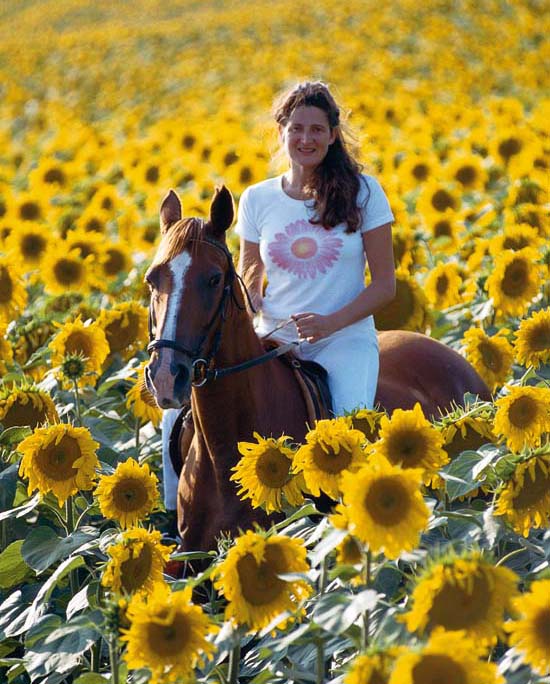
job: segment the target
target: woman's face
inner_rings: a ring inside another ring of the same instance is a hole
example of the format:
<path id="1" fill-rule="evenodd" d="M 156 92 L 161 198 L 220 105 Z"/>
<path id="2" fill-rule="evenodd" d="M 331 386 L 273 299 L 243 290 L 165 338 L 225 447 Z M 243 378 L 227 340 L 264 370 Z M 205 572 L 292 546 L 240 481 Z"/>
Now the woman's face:
<path id="1" fill-rule="evenodd" d="M 320 108 L 313 106 L 299 106 L 294 110 L 285 126 L 280 126 L 280 135 L 286 152 L 292 163 L 304 167 L 315 167 L 322 162 L 327 153 L 329 147 L 335 140 L 336 132 L 330 128 L 327 114 Z"/>

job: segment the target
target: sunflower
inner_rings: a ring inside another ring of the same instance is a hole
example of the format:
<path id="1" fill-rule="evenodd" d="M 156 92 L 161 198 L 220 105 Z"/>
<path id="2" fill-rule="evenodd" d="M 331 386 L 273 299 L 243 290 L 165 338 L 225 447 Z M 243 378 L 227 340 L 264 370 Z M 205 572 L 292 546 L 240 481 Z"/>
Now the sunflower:
<path id="1" fill-rule="evenodd" d="M 97 322 L 104 331 L 112 354 L 119 353 L 126 361 L 145 348 L 148 337 L 148 309 L 134 300 L 116 305 L 110 309 L 102 309 Z"/>
<path id="2" fill-rule="evenodd" d="M 550 453 L 539 453 L 531 456 L 517 465 L 512 475 L 497 492 L 495 504 L 494 515 L 503 516 L 517 533 L 527 537 L 531 528 L 550 528 Z"/>
<path id="3" fill-rule="evenodd" d="M 399 652 L 398 648 L 390 648 L 383 650 L 375 650 L 371 652 L 359 655 L 354 658 L 343 680 L 344 684 L 386 684 L 389 679 L 391 669 Z"/>
<path id="4" fill-rule="evenodd" d="M 246 442 L 238 442 L 238 450 L 242 457 L 237 465 L 233 468 L 234 474 L 229 478 L 241 486 L 237 494 L 243 499 L 250 499 L 254 508 L 262 506 L 268 512 L 281 511 L 283 506 L 283 496 L 292 506 L 298 506 L 304 502 L 303 493 L 305 486 L 303 475 L 292 476 L 291 470 L 294 456 L 294 451 L 287 446 L 289 439 L 285 434 L 278 438 L 262 438 L 258 433 L 253 432 L 256 443 Z"/>
<path id="5" fill-rule="evenodd" d="M 14 358 L 12 345 L 11 345 L 2 332 L 2 323 L 0 320 L 0 377 L 3 377 L 7 373 L 9 365 L 13 364 L 13 360 Z"/>
<path id="6" fill-rule="evenodd" d="M 107 552 L 109 560 L 105 568 L 101 583 L 113 592 L 131 594 L 139 591 L 147 593 L 153 589 L 155 583 L 163 580 L 163 571 L 174 546 L 169 547 L 161 544 L 162 535 L 158 530 L 150 531 L 138 527 L 129 529 L 122 533 L 120 541 L 108 547 Z"/>
<path id="7" fill-rule="evenodd" d="M 0 323 L 4 322 L 8 323 L 22 312 L 27 303 L 28 296 L 22 279 L 17 271 L 12 264 L 12 260 L 6 256 L 0 256 Z"/>
<path id="8" fill-rule="evenodd" d="M 445 421 L 441 429 L 444 442 L 444 448 L 451 460 L 455 458 L 464 451 L 471 450 L 476 451 L 485 444 L 497 442 L 492 430 L 492 421 L 489 415 L 464 415 L 450 421 Z"/>
<path id="9" fill-rule="evenodd" d="M 380 440 L 373 445 L 373 451 L 384 457 L 391 463 L 406 468 L 422 468 L 424 472 L 424 478 L 426 482 L 441 468 L 449 462 L 449 458 L 443 447 L 443 437 L 438 429 L 429 421 L 425 418 L 420 404 L 416 403 L 412 410 L 395 409 L 390 418 L 382 416 L 380 426 Z"/>
<path id="10" fill-rule="evenodd" d="M 15 426 L 27 426 L 33 429 L 45 423 L 59 423 L 59 416 L 55 405 L 49 394 L 32 384 L 26 384 L 21 386 L 7 385 L 0 385 L 0 422 L 5 429 Z"/>
<path id="11" fill-rule="evenodd" d="M 529 591 L 513 601 L 514 607 L 519 617 L 515 620 L 505 625 L 506 630 L 510 633 L 509 642 L 522 656 L 523 661 L 529 665 L 533 670 L 542 676 L 550 674 L 550 579 L 541 579 L 532 583 Z"/>
<path id="12" fill-rule="evenodd" d="M 317 421 L 314 429 L 305 434 L 306 443 L 299 447 L 294 457 L 294 472 L 303 473 L 307 489 L 315 496 L 319 496 L 321 491 L 334 499 L 338 498 L 340 482 L 343 473 L 348 470 L 355 471 L 366 462 L 366 456 L 361 447 L 364 437 L 363 433 L 350 427 L 350 420 L 344 416 L 338 418 Z"/>
<path id="13" fill-rule="evenodd" d="M 539 236 L 537 229 L 525 223 L 519 224 L 505 225 L 503 232 L 490 239 L 489 244 L 489 252 L 495 258 L 505 250 L 518 251 L 527 247 L 531 247 L 539 250 L 544 244 L 544 239 Z"/>
<path id="14" fill-rule="evenodd" d="M 483 165 L 483 161 L 478 154 L 455 154 L 448 162 L 445 168 L 446 177 L 452 182 L 459 183 L 465 191 L 476 190 L 483 190 L 487 181 L 487 173 Z"/>
<path id="15" fill-rule="evenodd" d="M 105 517 L 116 520 L 124 528 L 131 527 L 151 513 L 158 504 L 159 494 L 157 487 L 158 480 L 155 474 L 151 472 L 147 464 L 140 465 L 132 457 L 118 464 L 113 474 L 101 476 L 95 492 L 101 512 Z"/>
<path id="16" fill-rule="evenodd" d="M 63 294 L 69 291 L 88 293 L 91 286 L 95 281 L 91 278 L 90 265 L 90 257 L 82 259 L 77 248 L 71 251 L 66 248 L 61 241 L 57 241 L 55 245 L 48 250 L 43 260 L 42 267 L 42 276 L 46 293 L 52 294 Z"/>
<path id="17" fill-rule="evenodd" d="M 152 672 L 151 684 L 166 684 L 178 681 L 182 678 L 186 681 L 194 681 L 193 670 L 211 657 L 215 649 L 207 637 L 218 630 L 200 608 L 191 602 L 192 589 L 188 587 L 180 591 L 171 592 L 169 586 L 158 582 L 146 597 L 137 593 L 128 605 L 127 616 L 130 622 L 130 627 L 122 630 L 121 639 L 127 646 L 124 657 L 129 669 L 147 668 Z"/>
<path id="18" fill-rule="evenodd" d="M 537 368 L 542 364 L 550 363 L 550 309 L 544 309 L 533 313 L 529 318 L 521 320 L 516 335 L 515 346 L 516 360 L 521 364 Z"/>
<path id="19" fill-rule="evenodd" d="M 464 333 L 463 340 L 465 344 L 465 356 L 488 386 L 492 392 L 503 385 L 511 373 L 514 356 L 513 349 L 507 338 L 508 330 L 500 330 L 495 335 L 489 336 L 480 328 L 471 328 Z"/>
<path id="20" fill-rule="evenodd" d="M 539 293 L 542 282 L 542 271 L 539 262 L 540 255 L 535 249 L 527 247 L 514 252 L 509 250 L 503 252 L 495 258 L 493 270 L 487 279 L 484 286 L 492 300 L 496 312 L 501 316 L 522 316 L 529 306 L 534 297 Z"/>
<path id="21" fill-rule="evenodd" d="M 290 573 L 306 573 L 309 569 L 306 559 L 306 550 L 301 540 L 280 535 L 274 535 L 267 538 L 261 534 L 249 531 L 237 538 L 234 545 L 229 550 L 225 559 L 215 571 L 214 586 L 224 595 L 228 602 L 225 611 L 225 619 L 231 619 L 253 631 L 263 628 L 277 616 L 286 611 L 293 613 L 299 608 L 299 603 L 311 594 L 311 588 L 305 581 L 298 579 L 285 580 L 280 576 Z"/>
<path id="22" fill-rule="evenodd" d="M 460 221 L 460 215 L 450 209 L 442 214 L 438 212 L 434 212 L 423 217 L 426 228 L 431 240 L 436 241 L 435 247 L 438 251 L 441 250 L 448 254 L 456 253 L 457 248 L 460 243 L 458 232 L 462 227 Z"/>
<path id="23" fill-rule="evenodd" d="M 441 183 L 435 180 L 426 183 L 420 193 L 416 205 L 417 211 L 422 215 L 427 215 L 431 214 L 435 211 L 443 214 L 449 210 L 456 211 L 460 209 L 461 200 L 460 194 L 449 185 Z"/>
<path id="24" fill-rule="evenodd" d="M 145 423 L 150 421 L 157 428 L 162 418 L 162 411 L 158 406 L 155 399 L 148 389 L 145 382 L 144 372 L 148 362 L 144 360 L 137 369 L 137 378 L 132 381 L 132 386 L 128 391 L 126 395 L 126 407 L 131 410 L 135 417 Z"/>
<path id="25" fill-rule="evenodd" d="M 459 272 L 459 268 L 457 264 L 453 262 L 440 263 L 431 270 L 425 282 L 425 293 L 431 306 L 438 310 L 443 310 L 461 302 L 460 289 L 462 282 Z"/>
<path id="26" fill-rule="evenodd" d="M 469 637 L 481 644 L 491 645 L 501 635 L 505 614 L 511 612 L 511 600 L 517 593 L 518 578 L 512 570 L 503 566 L 496 566 L 478 551 L 470 551 L 459 557 L 443 558 L 431 564 L 417 580 L 411 596 L 412 608 L 402 618 L 410 632 L 418 631 L 422 634 L 428 629 L 442 628 L 449 631 L 464 630 Z"/>
<path id="27" fill-rule="evenodd" d="M 395 559 L 404 551 L 410 551 L 418 545 L 421 533 L 426 527 L 429 517 L 429 512 L 421 493 L 422 470 L 418 468 L 402 468 L 389 462 L 381 456 L 373 455 L 366 466 L 353 473 L 343 473 L 341 486 L 350 532 L 369 546 L 374 553 L 383 552 L 387 558 Z"/>
<path id="28" fill-rule="evenodd" d="M 18 222 L 31 222 L 35 223 L 44 220 L 47 212 L 45 203 L 39 197 L 33 193 L 25 192 L 17 193 L 12 210 L 13 214 Z"/>
<path id="29" fill-rule="evenodd" d="M 359 565 L 363 563 L 365 557 L 362 543 L 353 535 L 349 534 L 344 537 L 344 538 L 338 545 L 336 548 L 336 563 L 344 565 Z"/>
<path id="30" fill-rule="evenodd" d="M 100 257 L 100 269 L 103 275 L 109 279 L 115 278 L 130 271 L 133 265 L 131 253 L 129 247 L 125 243 L 119 242 L 110 242 L 103 245 L 102 251 Z"/>
<path id="31" fill-rule="evenodd" d="M 396 271 L 396 294 L 394 299 L 375 313 L 374 317 L 377 330 L 391 330 L 398 329 L 425 332 L 427 325 L 427 298 L 413 276 L 404 268 L 398 267 Z"/>
<path id="32" fill-rule="evenodd" d="M 81 228 L 68 231 L 65 240 L 65 244 L 69 251 L 76 250 L 82 260 L 90 256 L 89 263 L 95 265 L 98 261 L 103 249 L 105 242 L 105 236 L 98 232 L 92 231 L 87 231 Z"/>
<path id="33" fill-rule="evenodd" d="M 387 684 L 504 684 L 504 678 L 498 673 L 496 664 L 483 659 L 474 640 L 466 636 L 461 632 L 451 632 L 439 631 L 431 637 L 421 650 L 412 650 L 405 651 L 397 658 Z"/>
<path id="34" fill-rule="evenodd" d="M 370 442 L 376 442 L 379 438 L 379 431 L 381 418 L 386 415 L 385 411 L 379 411 L 375 409 L 359 409 L 350 414 L 349 416 L 353 428 L 360 431 L 364 434 L 366 440 Z"/>
<path id="35" fill-rule="evenodd" d="M 68 497 L 80 491 L 92 489 L 94 485 L 95 471 L 99 464 L 96 455 L 96 450 L 99 444 L 93 440 L 88 429 L 65 424 L 56 424 L 48 427 L 36 428 L 32 434 L 21 442 L 16 450 L 23 454 L 19 470 L 20 476 L 29 478 L 28 489 L 29 494 L 37 490 L 42 496 L 51 491 L 57 498 L 60 506 L 64 504 Z"/>
<path id="36" fill-rule="evenodd" d="M 550 430 L 550 389 L 539 387 L 531 387 L 509 386 L 509 394 L 495 401 L 496 413 L 494 419 L 494 430 L 496 435 L 504 438 L 509 449 L 515 452 L 519 452 L 525 447 L 536 447 L 540 445 L 542 435 Z"/>
<path id="37" fill-rule="evenodd" d="M 10 252 L 28 268 L 33 269 L 39 267 L 46 252 L 51 239 L 47 231 L 44 227 L 37 224 L 22 223 L 17 225 L 7 238 L 5 242 L 5 248 L 7 252 Z"/>
<path id="38" fill-rule="evenodd" d="M 103 329 L 96 323 L 84 324 L 79 316 L 72 322 L 66 322 L 50 343 L 49 347 L 52 352 L 51 360 L 54 367 L 61 366 L 66 358 L 73 355 L 81 355 L 84 359 L 84 369 L 79 381 L 80 386 L 95 384 L 95 376 L 100 375 L 103 364 L 109 353 L 109 347 Z"/>

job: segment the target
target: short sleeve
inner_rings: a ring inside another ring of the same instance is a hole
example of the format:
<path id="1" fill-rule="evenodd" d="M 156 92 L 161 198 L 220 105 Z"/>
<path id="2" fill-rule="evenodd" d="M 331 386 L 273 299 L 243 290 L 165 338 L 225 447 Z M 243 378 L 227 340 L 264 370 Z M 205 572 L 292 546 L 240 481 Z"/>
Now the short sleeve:
<path id="1" fill-rule="evenodd" d="M 253 217 L 253 203 L 250 194 L 250 188 L 246 188 L 241 195 L 238 205 L 237 220 L 234 230 L 241 237 L 248 241 L 255 243 L 260 243 L 260 234 L 256 222 Z"/>
<path id="2" fill-rule="evenodd" d="M 361 178 L 361 185 L 358 197 L 358 203 L 362 211 L 363 222 L 361 228 L 361 232 L 363 233 L 383 225 L 394 221 L 394 217 L 388 200 L 379 182 L 374 177 L 362 175 Z"/>

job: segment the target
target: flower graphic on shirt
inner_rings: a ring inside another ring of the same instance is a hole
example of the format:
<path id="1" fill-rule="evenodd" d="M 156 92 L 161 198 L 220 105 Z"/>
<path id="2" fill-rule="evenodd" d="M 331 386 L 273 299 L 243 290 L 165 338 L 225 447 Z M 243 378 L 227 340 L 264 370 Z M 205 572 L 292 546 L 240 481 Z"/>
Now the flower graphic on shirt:
<path id="1" fill-rule="evenodd" d="M 275 233 L 275 240 L 268 245 L 268 253 L 275 264 L 281 268 L 290 272 L 301 278 L 315 278 L 318 273 L 326 273 L 338 258 L 343 242 L 341 238 L 334 235 L 320 226 L 312 224 L 305 220 L 299 220 L 287 225 L 282 233 Z"/>

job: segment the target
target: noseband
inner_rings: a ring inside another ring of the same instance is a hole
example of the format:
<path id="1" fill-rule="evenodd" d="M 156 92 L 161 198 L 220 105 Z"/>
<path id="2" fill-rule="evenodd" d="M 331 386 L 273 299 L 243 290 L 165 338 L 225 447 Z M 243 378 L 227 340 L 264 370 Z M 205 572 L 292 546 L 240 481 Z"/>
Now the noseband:
<path id="1" fill-rule="evenodd" d="M 246 295 L 251 310 L 255 312 L 248 290 L 242 279 L 236 272 L 231 255 L 225 244 L 209 237 L 203 236 L 199 238 L 191 238 L 188 242 L 197 241 L 210 245 L 223 252 L 227 260 L 228 267 L 224 277 L 224 285 L 222 297 L 208 326 L 196 349 L 189 349 L 177 341 L 162 338 L 154 339 L 153 332 L 153 317 L 152 304 L 150 302 L 148 324 L 150 342 L 146 348 L 149 353 L 164 348 L 169 348 L 185 355 L 192 361 L 192 386 L 199 387 L 205 385 L 208 381 L 247 369 L 270 360 L 288 352 L 296 343 L 282 345 L 258 357 L 230 367 L 218 369 L 212 367 L 213 360 L 220 347 L 223 325 L 226 319 L 226 306 L 230 298 L 239 309 L 244 311 L 245 307 L 240 305 L 234 293 L 234 286 L 235 280 L 239 280 Z M 207 355 L 204 351 L 204 346 L 214 327 L 220 319 L 215 333 L 211 349 Z"/>

